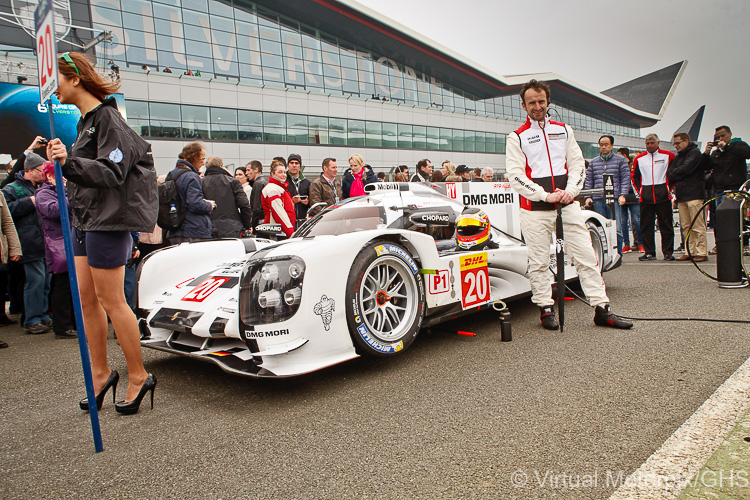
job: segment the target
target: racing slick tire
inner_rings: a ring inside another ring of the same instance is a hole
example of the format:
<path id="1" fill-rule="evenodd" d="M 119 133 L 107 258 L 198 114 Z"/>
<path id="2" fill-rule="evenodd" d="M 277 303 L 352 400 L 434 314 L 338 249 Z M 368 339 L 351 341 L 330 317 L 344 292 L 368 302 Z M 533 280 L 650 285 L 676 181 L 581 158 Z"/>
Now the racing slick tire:
<path id="1" fill-rule="evenodd" d="M 419 332 L 424 315 L 424 285 L 417 265 L 407 251 L 399 245 L 386 241 L 376 241 L 363 248 L 355 259 L 348 278 L 346 292 L 346 312 L 348 328 L 357 352 L 362 355 L 384 357 L 395 355 L 409 347 Z"/>

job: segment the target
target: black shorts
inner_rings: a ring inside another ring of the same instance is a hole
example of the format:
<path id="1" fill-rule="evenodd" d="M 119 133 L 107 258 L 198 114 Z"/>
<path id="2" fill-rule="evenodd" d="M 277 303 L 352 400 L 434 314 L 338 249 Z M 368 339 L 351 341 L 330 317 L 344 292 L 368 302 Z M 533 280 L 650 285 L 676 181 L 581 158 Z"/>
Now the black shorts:
<path id="1" fill-rule="evenodd" d="M 125 265 L 132 254 L 133 240 L 130 231 L 81 231 L 76 229 L 73 233 L 73 248 L 75 256 L 86 256 L 89 267 L 107 269 L 114 269 Z"/>

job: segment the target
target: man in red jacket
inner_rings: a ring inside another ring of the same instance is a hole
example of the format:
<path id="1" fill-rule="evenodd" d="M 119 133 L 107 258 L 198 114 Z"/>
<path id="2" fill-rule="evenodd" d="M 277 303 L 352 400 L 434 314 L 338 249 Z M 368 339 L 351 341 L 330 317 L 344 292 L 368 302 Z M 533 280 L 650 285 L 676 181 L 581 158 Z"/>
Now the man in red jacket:
<path id="1" fill-rule="evenodd" d="M 644 255 L 639 257 L 640 261 L 656 260 L 655 239 L 655 221 L 658 216 L 662 250 L 665 260 L 674 262 L 674 234 L 672 208 L 672 203 L 670 199 L 670 188 L 667 177 L 668 168 L 675 157 L 674 153 L 659 148 L 659 137 L 655 134 L 648 134 L 645 138 L 646 151 L 635 158 L 632 173 L 633 184 L 638 192 L 640 201 L 640 221 L 642 238 L 645 251 Z"/>

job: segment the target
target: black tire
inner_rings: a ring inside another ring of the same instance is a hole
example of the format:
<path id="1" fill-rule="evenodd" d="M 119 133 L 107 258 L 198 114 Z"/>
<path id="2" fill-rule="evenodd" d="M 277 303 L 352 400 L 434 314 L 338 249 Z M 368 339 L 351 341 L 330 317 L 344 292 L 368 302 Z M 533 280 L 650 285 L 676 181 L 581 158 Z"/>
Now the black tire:
<path id="1" fill-rule="evenodd" d="M 346 306 L 347 324 L 357 352 L 363 355 L 383 357 L 395 355 L 409 347 L 419 333 L 424 315 L 424 285 L 416 264 L 407 251 L 399 245 L 379 240 L 367 246 L 356 257 L 348 277 L 346 293 Z"/>
<path id="2" fill-rule="evenodd" d="M 600 274 L 603 272 L 604 262 L 604 246 L 599 226 L 595 223 L 589 220 L 586 223 L 592 243 Z"/>

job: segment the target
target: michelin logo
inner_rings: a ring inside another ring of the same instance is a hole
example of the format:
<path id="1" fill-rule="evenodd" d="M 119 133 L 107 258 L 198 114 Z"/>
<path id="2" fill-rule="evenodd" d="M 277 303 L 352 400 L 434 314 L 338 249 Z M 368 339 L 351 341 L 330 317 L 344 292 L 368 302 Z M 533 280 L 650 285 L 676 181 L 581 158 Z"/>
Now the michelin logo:
<path id="1" fill-rule="evenodd" d="M 403 349 L 403 342 L 401 341 L 393 345 L 383 344 L 378 341 L 371 336 L 365 325 L 361 325 L 357 327 L 358 332 L 363 339 L 372 348 L 381 352 L 388 353 L 393 353 L 398 352 Z"/>
<path id="2" fill-rule="evenodd" d="M 391 245 L 385 244 L 387 245 L 381 245 L 375 248 L 376 252 L 378 256 L 388 253 L 397 255 L 403 259 L 409 266 L 414 274 L 418 273 L 418 269 L 411 257 L 402 249 L 398 247 Z"/>

